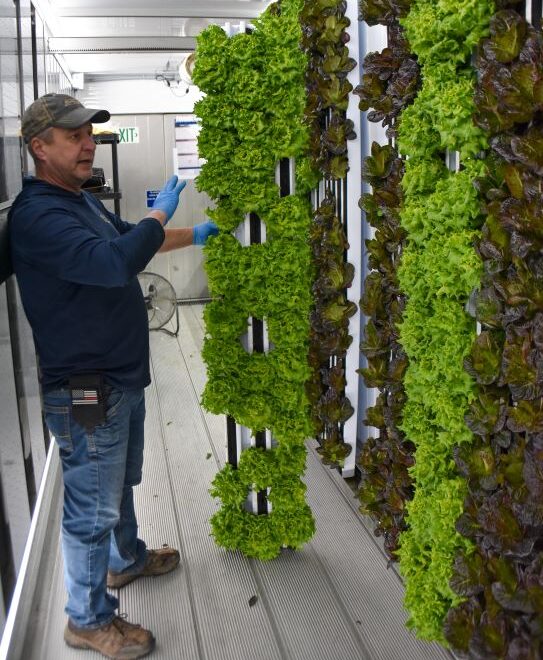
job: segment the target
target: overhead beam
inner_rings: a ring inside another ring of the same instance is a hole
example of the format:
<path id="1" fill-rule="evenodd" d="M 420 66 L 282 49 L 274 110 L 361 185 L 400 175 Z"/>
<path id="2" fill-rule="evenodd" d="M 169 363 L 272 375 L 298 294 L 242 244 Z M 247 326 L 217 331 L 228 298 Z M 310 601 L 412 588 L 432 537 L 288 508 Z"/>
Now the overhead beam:
<path id="1" fill-rule="evenodd" d="M 242 20 L 255 18 L 262 14 L 269 2 L 259 0 L 233 1 L 227 1 L 219 3 L 215 1 L 205 0 L 199 2 L 192 2 L 185 4 L 179 2 L 171 6 L 165 6 L 164 2 L 160 8 L 149 3 L 145 6 L 138 6 L 134 4 L 130 6 L 111 6 L 106 3 L 102 6 L 96 2 L 92 7 L 58 7 L 55 13 L 58 18 L 67 17 L 95 18 L 100 17 L 161 17 L 184 18 L 221 18 L 234 20 L 238 19 Z"/>
<path id="2" fill-rule="evenodd" d="M 104 52 L 109 53 L 134 52 L 174 52 L 193 51 L 196 46 L 196 39 L 192 37 L 78 37 L 50 37 L 48 43 L 50 52 L 57 54 L 94 53 Z"/>

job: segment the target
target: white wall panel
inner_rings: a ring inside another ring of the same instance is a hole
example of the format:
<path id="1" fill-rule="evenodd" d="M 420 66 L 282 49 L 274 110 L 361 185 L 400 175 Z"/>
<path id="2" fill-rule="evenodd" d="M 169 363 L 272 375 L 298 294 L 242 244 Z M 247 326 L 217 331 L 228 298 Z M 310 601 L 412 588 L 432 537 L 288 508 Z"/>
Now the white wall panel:
<path id="1" fill-rule="evenodd" d="M 120 203 L 121 215 L 127 221 L 136 222 L 145 217 L 148 210 L 146 206 L 146 190 L 159 190 L 173 173 L 173 161 L 172 150 L 175 145 L 175 115 L 149 114 L 113 115 L 110 123 L 111 127 L 136 127 L 139 132 L 139 142 L 134 144 L 118 144 L 119 177 L 120 187 L 123 196 Z M 181 250 L 156 255 L 146 269 L 158 273 L 172 282 L 178 298 L 187 299 L 208 296 L 207 278 L 203 269 L 202 247 L 190 246 Z M 205 220 L 205 208 L 211 205 L 211 199 L 197 191 L 193 181 L 189 181 L 182 193 L 177 211 L 169 223 L 168 227 L 189 227 Z M 108 145 L 99 145 L 96 152 L 95 167 L 103 167 L 106 179 L 112 178 L 111 149 Z M 106 206 L 113 211 L 113 202 L 106 201 Z"/>
<path id="2" fill-rule="evenodd" d="M 8 315 L 8 308 L 6 292 L 6 284 L 1 284 L 0 289 L 0 374 L 0 417 L 1 421 L 0 450 L 0 465 L 1 485 L 15 568 L 16 573 L 22 560 L 28 530 L 30 525 L 30 510 L 26 483 L 22 439 L 17 401 Z"/>

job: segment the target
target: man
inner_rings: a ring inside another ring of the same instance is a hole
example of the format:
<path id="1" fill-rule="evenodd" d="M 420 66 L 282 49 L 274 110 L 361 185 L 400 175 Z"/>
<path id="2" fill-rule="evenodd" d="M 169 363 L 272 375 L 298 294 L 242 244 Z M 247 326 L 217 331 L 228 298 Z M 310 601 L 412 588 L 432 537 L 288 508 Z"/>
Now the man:
<path id="1" fill-rule="evenodd" d="M 137 277 L 156 252 L 202 244 L 219 230 L 210 221 L 188 228 L 163 229 L 175 211 L 184 182 L 172 177 L 158 195 L 153 207 L 137 225 L 125 222 L 80 188 L 91 176 L 95 149 L 91 124 L 106 122 L 110 116 L 106 110 L 88 109 L 73 97 L 50 93 L 35 101 L 24 113 L 21 131 L 35 164 L 36 177 L 26 177 L 9 215 L 12 258 L 25 311 L 33 330 L 39 360 L 45 419 L 59 446 L 64 482 L 62 538 L 67 593 L 65 642 L 72 647 L 94 649 L 111 658 L 140 658 L 155 647 L 152 633 L 117 616 L 118 601 L 105 587 L 120 588 L 139 577 L 168 573 L 179 564 L 179 551 L 168 547 L 150 551 L 138 536 L 132 489 L 140 482 L 143 458 L 144 388 L 150 383 L 147 311 Z"/>

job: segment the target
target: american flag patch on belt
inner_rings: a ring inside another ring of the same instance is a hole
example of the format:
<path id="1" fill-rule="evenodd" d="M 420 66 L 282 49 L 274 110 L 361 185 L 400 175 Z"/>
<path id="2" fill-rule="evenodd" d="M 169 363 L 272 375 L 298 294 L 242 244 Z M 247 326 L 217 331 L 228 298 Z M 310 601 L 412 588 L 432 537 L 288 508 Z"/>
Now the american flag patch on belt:
<path id="1" fill-rule="evenodd" d="M 73 389 L 72 392 L 72 405 L 92 405 L 98 403 L 98 391 L 95 389 Z"/>

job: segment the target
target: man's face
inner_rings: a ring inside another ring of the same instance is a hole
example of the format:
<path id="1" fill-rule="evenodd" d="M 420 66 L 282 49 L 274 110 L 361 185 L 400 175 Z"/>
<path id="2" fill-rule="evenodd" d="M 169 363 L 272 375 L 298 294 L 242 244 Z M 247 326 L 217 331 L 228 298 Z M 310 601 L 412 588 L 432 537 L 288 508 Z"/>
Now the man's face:
<path id="1" fill-rule="evenodd" d="M 92 176 L 92 168 L 96 146 L 92 136 L 92 124 L 88 123 L 76 129 L 52 128 L 52 140 L 49 144 L 38 138 L 34 138 L 33 148 L 40 161 L 40 173 L 46 176 L 47 180 L 72 190 L 79 190 L 80 186 Z"/>

